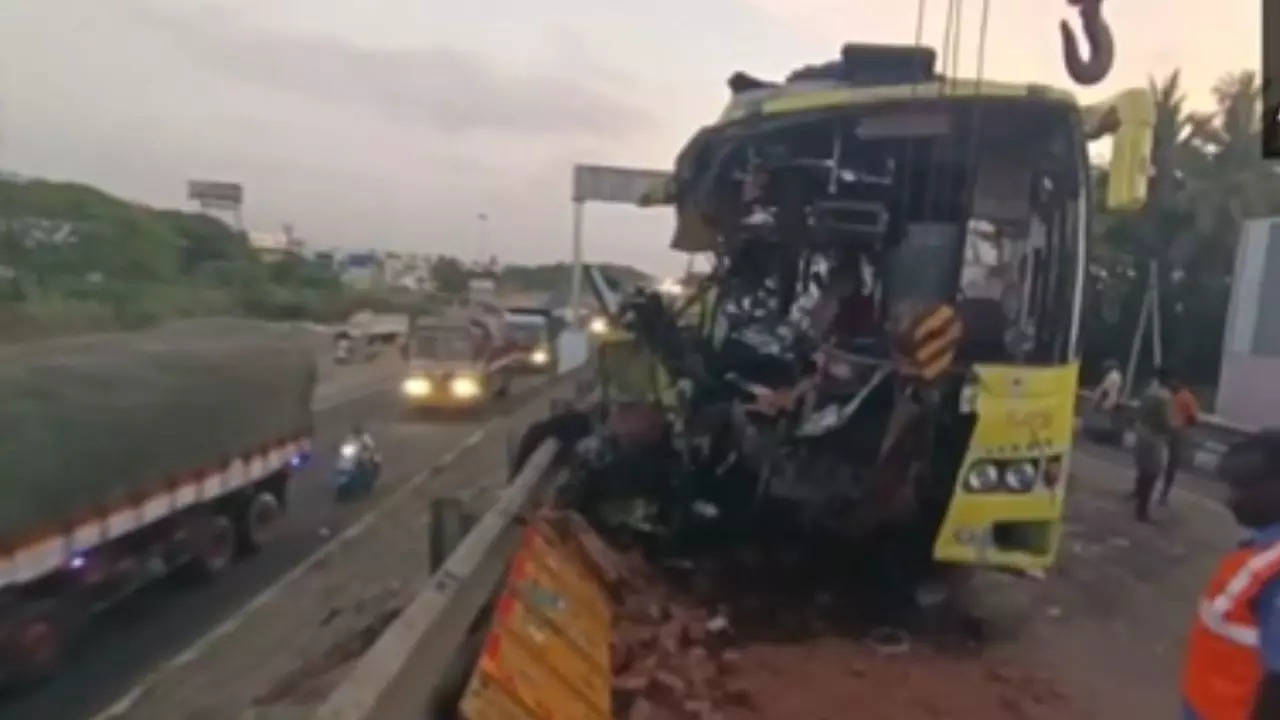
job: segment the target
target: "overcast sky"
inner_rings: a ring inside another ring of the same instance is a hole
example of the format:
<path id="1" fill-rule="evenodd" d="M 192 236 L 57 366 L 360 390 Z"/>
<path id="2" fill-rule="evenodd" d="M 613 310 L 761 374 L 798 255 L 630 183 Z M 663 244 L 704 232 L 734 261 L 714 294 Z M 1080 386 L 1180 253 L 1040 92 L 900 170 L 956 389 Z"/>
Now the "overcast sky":
<path id="1" fill-rule="evenodd" d="M 246 189 L 246 222 L 252 230 L 277 230 L 284 221 L 318 245 L 399 249 L 477 257 L 492 252 L 514 262 L 567 259 L 570 242 L 569 177 L 574 161 L 667 168 L 689 133 L 718 114 L 727 97 L 724 81 L 735 69 L 777 79 L 796 66 L 834 58 L 842 41 L 912 42 L 918 2 L 899 0 L 656 0 L 640 4 L 601 0 L 496 0 L 461 2 L 430 0 L 4 0 L 0 2 L 0 168 L 25 174 L 85 182 L 156 206 L 183 206 L 186 179 L 238 180 Z M 1104 4 L 1118 43 L 1116 68 L 1104 86 L 1079 93 L 1092 100 L 1180 67 L 1194 105 L 1208 106 L 1208 89 L 1221 73 L 1260 65 L 1260 0 L 1118 0 Z M 1070 15 L 1066 0 L 990 0 L 986 77 L 1070 86 L 1061 65 L 1056 22 Z M 626 262 L 663 274 L 682 267 L 682 259 L 666 250 L 671 224 L 670 211 L 591 206 L 586 213 L 587 258 Z M 981 0 L 964 1 L 960 71 L 974 72 Z M 925 42 L 940 45 L 947 2 L 926 2 Z M 482 211 L 490 217 L 485 231 L 475 217 Z"/>

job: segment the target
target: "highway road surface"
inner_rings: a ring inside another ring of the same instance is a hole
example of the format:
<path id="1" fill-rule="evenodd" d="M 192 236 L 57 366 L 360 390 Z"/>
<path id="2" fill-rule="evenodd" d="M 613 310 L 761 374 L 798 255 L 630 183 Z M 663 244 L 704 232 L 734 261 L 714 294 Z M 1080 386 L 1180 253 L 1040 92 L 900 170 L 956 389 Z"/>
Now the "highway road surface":
<path id="1" fill-rule="evenodd" d="M 381 493 L 414 475 L 460 443 L 484 421 L 530 399 L 537 381 L 529 377 L 518 382 L 511 396 L 486 412 L 432 418 L 405 414 L 396 393 L 397 377 L 394 358 L 322 372 L 323 381 L 315 394 L 316 428 L 313 459 L 292 481 L 289 510 L 274 542 L 260 554 L 243 560 L 210 583 L 197 584 L 170 578 L 145 590 L 97 618 L 61 672 L 46 683 L 22 693 L 0 697 L 0 720 L 55 720 L 91 717 L 124 693 L 153 668 L 180 653 L 360 517 L 370 506 L 366 503 L 335 507 L 329 482 L 336 446 L 354 422 L 362 422 L 374 433 L 385 460 Z"/>

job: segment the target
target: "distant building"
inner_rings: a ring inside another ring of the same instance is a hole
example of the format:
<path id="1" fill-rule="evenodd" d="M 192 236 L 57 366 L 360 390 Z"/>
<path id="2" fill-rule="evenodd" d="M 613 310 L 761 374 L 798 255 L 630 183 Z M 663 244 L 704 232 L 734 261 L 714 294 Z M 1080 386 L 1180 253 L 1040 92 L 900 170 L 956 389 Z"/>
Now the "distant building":
<path id="1" fill-rule="evenodd" d="M 265 262 L 274 262 L 283 258 L 288 250 L 288 238 L 282 233 L 255 231 L 249 231 L 248 236 L 250 248 Z"/>
<path id="2" fill-rule="evenodd" d="M 290 255 L 302 257 L 306 255 L 306 242 L 286 232 L 272 232 L 252 231 L 248 233 L 248 238 L 251 249 L 265 262 L 277 262 Z"/>

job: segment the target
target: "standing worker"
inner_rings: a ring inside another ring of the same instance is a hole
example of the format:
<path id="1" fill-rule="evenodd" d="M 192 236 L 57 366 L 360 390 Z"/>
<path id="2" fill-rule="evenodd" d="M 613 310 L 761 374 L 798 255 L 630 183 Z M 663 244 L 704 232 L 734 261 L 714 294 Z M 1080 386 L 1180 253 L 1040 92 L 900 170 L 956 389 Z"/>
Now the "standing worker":
<path id="1" fill-rule="evenodd" d="M 1166 506 L 1187 444 L 1187 437 L 1191 427 L 1198 423 L 1200 410 L 1195 397 L 1180 379 L 1176 378 L 1172 381 L 1172 424 L 1164 475 L 1164 481 L 1160 496 L 1160 503 Z"/>
<path id="2" fill-rule="evenodd" d="M 1123 387 L 1123 381 L 1118 362 L 1113 359 L 1108 359 L 1104 364 L 1104 376 L 1095 391 L 1093 404 L 1095 409 L 1101 414 L 1101 418 L 1105 425 L 1105 432 L 1108 441 L 1112 441 L 1118 435 L 1119 421 L 1117 410 L 1121 399 Z"/>
<path id="3" fill-rule="evenodd" d="M 1108 413 L 1112 413 L 1118 405 L 1123 387 L 1123 377 L 1120 371 L 1118 362 L 1110 358 L 1104 364 L 1104 375 L 1095 391 L 1094 403 L 1097 408 Z"/>
<path id="4" fill-rule="evenodd" d="M 1184 720 L 1272 720 L 1280 717 L 1280 430 L 1270 428 L 1232 446 L 1220 461 L 1219 472 L 1229 487 L 1228 506 L 1239 523 L 1254 534 L 1223 559 L 1199 600 L 1198 614 L 1191 630 L 1183 677 Z"/>
<path id="5" fill-rule="evenodd" d="M 1136 503 L 1135 516 L 1141 522 L 1149 522 L 1149 504 L 1152 493 L 1164 467 L 1168 439 L 1172 430 L 1173 420 L 1172 396 L 1168 389 L 1166 370 L 1158 368 L 1150 384 L 1139 399 L 1135 423 L 1136 439 L 1134 449 L 1136 476 L 1132 496 Z"/>

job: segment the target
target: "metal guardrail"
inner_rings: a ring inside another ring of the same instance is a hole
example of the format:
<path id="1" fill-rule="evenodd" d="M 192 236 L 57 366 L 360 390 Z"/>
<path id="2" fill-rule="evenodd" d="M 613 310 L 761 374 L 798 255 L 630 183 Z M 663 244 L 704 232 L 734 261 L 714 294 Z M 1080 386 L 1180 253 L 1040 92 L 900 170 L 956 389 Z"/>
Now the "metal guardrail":
<path id="1" fill-rule="evenodd" d="M 1218 459 L 1229 446 L 1258 430 L 1212 414 L 1201 414 L 1199 423 L 1191 430 L 1188 451 L 1190 462 L 1198 468 L 1210 472 L 1216 469 Z M 1137 405 L 1136 400 L 1126 400 L 1121 403 L 1121 425 L 1124 435 L 1123 444 L 1127 447 L 1132 445 L 1132 415 Z M 1080 402 L 1078 413 L 1092 403 L 1096 393 L 1089 390 L 1084 390 L 1079 393 Z"/>
<path id="2" fill-rule="evenodd" d="M 501 583 L 509 557 L 518 544 L 525 515 L 550 474 L 559 444 L 550 438 L 540 445 L 496 502 L 474 525 L 420 592 L 356 664 L 348 676 L 312 717 L 317 720 L 422 720 L 448 684 L 474 635 L 476 621 Z"/>

